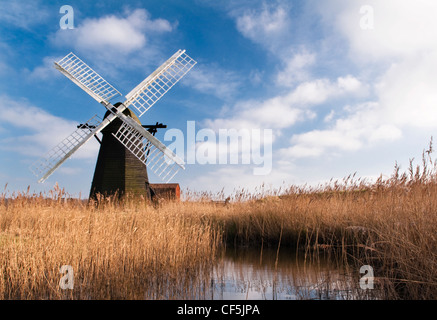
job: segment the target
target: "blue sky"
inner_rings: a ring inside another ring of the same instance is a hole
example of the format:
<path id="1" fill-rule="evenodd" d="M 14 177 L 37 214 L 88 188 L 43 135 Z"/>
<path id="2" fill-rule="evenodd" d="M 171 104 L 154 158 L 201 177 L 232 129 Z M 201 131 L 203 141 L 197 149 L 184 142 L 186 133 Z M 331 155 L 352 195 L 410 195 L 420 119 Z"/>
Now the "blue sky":
<path id="1" fill-rule="evenodd" d="M 72 51 L 92 67 L 123 94 L 127 93 L 179 49 L 184 49 L 198 64 L 141 118 L 142 124 L 165 123 L 168 127 L 187 133 L 187 121 L 196 121 L 196 130 L 245 129 L 272 130 L 272 171 L 262 176 L 252 174 L 256 164 L 190 164 L 173 179 L 185 190 L 216 192 L 223 189 L 228 193 L 241 188 L 254 190 L 264 184 L 268 188 L 317 183 L 344 177 L 355 172 L 360 177 L 371 179 L 391 175 L 396 161 L 406 170 L 410 158 L 418 159 L 434 134 L 437 122 L 437 40 L 435 36 L 437 2 L 432 0 L 409 0 L 237 1 L 8 1 L 0 1 L 0 187 L 8 183 L 9 192 L 27 190 L 38 192 L 52 189 L 56 182 L 72 195 L 88 196 L 99 146 L 96 141 L 91 141 L 65 163 L 43 184 L 39 184 L 27 167 L 96 113 L 103 116 L 105 109 L 57 71 L 52 63 Z M 63 4 L 74 8 L 74 29 L 61 29 L 59 23 L 63 14 L 58 12 Z M 165 141 L 162 129 L 156 136 L 167 145 L 172 141 Z M 159 178 L 149 173 L 151 182 L 160 182 Z M 124 101 L 121 96 L 110 102 Z"/>

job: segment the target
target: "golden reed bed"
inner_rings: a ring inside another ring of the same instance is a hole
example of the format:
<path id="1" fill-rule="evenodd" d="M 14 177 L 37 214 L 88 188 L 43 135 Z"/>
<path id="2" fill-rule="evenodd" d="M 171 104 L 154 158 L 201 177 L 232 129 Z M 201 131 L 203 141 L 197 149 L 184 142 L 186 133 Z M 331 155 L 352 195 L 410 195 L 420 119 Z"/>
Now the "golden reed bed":
<path id="1" fill-rule="evenodd" d="M 278 192 L 251 194 L 237 191 L 228 202 L 213 202 L 207 194 L 186 193 L 184 201 L 150 205 L 139 199 L 127 198 L 122 203 L 107 199 L 94 204 L 66 198 L 63 190 L 57 189 L 47 196 L 17 193 L 6 199 L 5 193 L 0 201 L 0 299 L 181 299 L 202 298 L 209 275 L 223 245 L 275 246 L 278 250 L 286 246 L 296 248 L 298 253 L 312 260 L 323 251 L 340 263 L 373 266 L 377 284 L 383 299 L 437 299 L 437 176 L 434 164 L 424 152 L 423 163 L 419 168 L 412 165 L 406 173 L 401 174 L 397 166 L 391 178 L 370 183 L 351 177 L 319 187 L 292 187 Z M 60 269 L 65 264 L 74 269 L 74 290 L 62 290 L 59 285 L 61 276 Z"/>
<path id="2" fill-rule="evenodd" d="M 47 200 L 36 197 L 19 197 L 0 206 L 0 297 L 4 299 L 61 299 L 65 298 L 86 299 L 168 299 L 184 297 L 190 297 L 202 274 L 208 271 L 213 260 L 219 239 L 211 226 L 196 224 L 186 220 L 182 212 L 173 208 L 156 210 L 141 203 L 117 205 L 110 202 L 97 207 L 77 201 Z M 61 290 L 59 283 L 61 278 L 60 269 L 64 265 L 72 266 L 74 274 L 74 290 Z"/>

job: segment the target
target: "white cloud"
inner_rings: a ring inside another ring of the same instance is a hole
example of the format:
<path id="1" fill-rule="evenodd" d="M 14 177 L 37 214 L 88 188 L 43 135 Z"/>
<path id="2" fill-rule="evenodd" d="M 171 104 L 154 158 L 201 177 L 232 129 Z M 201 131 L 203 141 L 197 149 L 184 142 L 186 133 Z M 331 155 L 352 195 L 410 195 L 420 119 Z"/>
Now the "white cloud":
<path id="1" fill-rule="evenodd" d="M 74 29 L 68 30 L 59 29 L 49 36 L 49 40 L 54 46 L 62 49 L 65 54 L 72 51 L 105 78 L 120 78 L 121 81 L 125 80 L 125 74 L 131 72 L 137 72 L 139 67 L 151 71 L 166 60 L 162 53 L 163 34 L 173 31 L 178 23 L 171 23 L 167 20 L 160 18 L 153 19 L 148 11 L 144 9 L 135 10 L 128 10 L 116 15 L 107 15 L 96 18 L 87 18 L 78 22 Z M 33 70 L 36 76 L 44 76 L 50 74 L 45 63 Z M 142 81 L 139 77 L 136 81 Z"/>
<path id="2" fill-rule="evenodd" d="M 278 59 L 279 65 L 277 72 L 273 77 L 278 85 L 289 88 L 288 92 L 283 93 L 262 101 L 240 101 L 231 108 L 232 115 L 227 118 L 222 118 L 206 121 L 206 125 L 213 128 L 271 128 L 280 129 L 289 128 L 297 122 L 315 118 L 316 114 L 313 110 L 314 106 L 320 105 L 337 98 L 354 96 L 355 97 L 365 97 L 369 91 L 369 87 L 352 74 L 332 80 L 327 78 L 319 78 L 313 79 L 310 69 L 319 63 L 316 53 L 306 49 L 305 45 L 301 45 L 296 48 L 290 38 L 290 31 L 293 26 L 291 15 L 293 8 L 286 4 L 278 3 L 265 3 L 258 9 L 231 11 L 230 14 L 236 21 L 237 30 L 244 36 L 256 43 L 260 44 Z"/>
<path id="3" fill-rule="evenodd" d="M 148 42 L 148 37 L 152 35 L 173 31 L 173 27 L 170 22 L 164 19 L 151 19 L 150 15 L 145 9 L 137 9 L 132 12 L 124 13 L 125 17 L 110 15 L 99 18 L 90 18 L 86 19 L 76 28 L 67 32 L 64 30 L 58 30 L 53 40 L 56 44 L 63 45 L 69 45 L 86 52 L 99 52 L 112 51 L 121 54 L 127 54 L 144 48 Z"/>
<path id="4" fill-rule="evenodd" d="M 212 119 L 208 119 L 204 121 L 206 127 L 217 131 L 221 129 L 243 128 L 244 129 L 269 128 L 284 128 L 292 125 L 304 116 L 304 112 L 298 108 L 294 108 L 285 103 L 284 102 L 282 97 L 276 97 L 262 102 L 254 101 L 243 101 L 234 105 L 228 117 Z"/>
<path id="5" fill-rule="evenodd" d="M 0 140 L 0 148 L 6 150 L 19 153 L 26 156 L 41 157 L 49 150 L 58 144 L 63 139 L 69 136 L 76 128 L 77 122 L 55 116 L 23 100 L 16 100 L 4 95 L 0 98 L 0 121 L 5 125 L 11 126 L 8 131 L 10 136 Z M 95 157 L 98 147 L 95 143 L 88 143 L 73 156 L 76 158 L 91 158 Z"/>
<path id="6" fill-rule="evenodd" d="M 310 67 L 314 65 L 316 61 L 316 54 L 307 50 L 304 45 L 296 48 L 292 40 L 292 34 L 293 22 L 291 18 L 291 8 L 290 4 L 284 3 L 269 3 L 263 2 L 263 5 L 257 9 L 235 10 L 228 13 L 236 20 L 236 28 L 243 36 L 260 45 L 278 59 L 279 64 L 277 73 L 274 79 L 275 83 L 280 86 L 291 87 L 299 82 L 309 80 L 310 78 Z"/>
<path id="7" fill-rule="evenodd" d="M 349 75 L 345 77 L 339 77 L 337 80 L 337 84 L 338 88 L 346 92 L 355 92 L 363 88 L 361 82 L 356 78 L 350 75 Z"/>
<path id="8" fill-rule="evenodd" d="M 325 21 L 332 21 L 336 28 L 347 41 L 350 47 L 350 58 L 364 68 L 371 71 L 377 78 L 372 79 L 376 96 L 375 101 L 379 103 L 378 116 L 383 118 L 387 122 L 397 126 L 406 127 L 433 127 L 437 120 L 437 94 L 435 89 L 437 85 L 437 80 L 435 76 L 437 72 L 437 39 L 434 34 L 437 27 L 437 21 L 434 14 L 437 10 L 437 2 L 430 0 L 403 0 L 369 1 L 365 2 L 374 9 L 374 30 L 361 30 L 359 22 L 361 17 L 359 11 L 362 3 L 343 0 L 333 0 L 323 4 L 321 12 L 325 17 Z"/>
<path id="9" fill-rule="evenodd" d="M 398 139 L 402 137 L 402 131 L 397 127 L 391 124 L 382 124 L 371 131 L 369 136 L 368 137 L 368 142 L 389 141 L 393 141 Z"/>
<path id="10" fill-rule="evenodd" d="M 241 85 L 241 81 L 237 75 L 232 71 L 222 69 L 216 65 L 199 64 L 192 70 L 182 83 L 183 85 L 187 85 L 199 91 L 207 94 L 211 94 L 223 100 L 227 100 L 235 95 Z"/>
<path id="11" fill-rule="evenodd" d="M 318 157 L 322 155 L 324 151 L 324 148 L 317 146 L 311 145 L 311 146 L 298 143 L 291 147 L 279 149 L 278 153 L 282 160 L 283 159 L 287 159 L 291 158 L 292 159 L 301 158 L 314 157 Z"/>
<path id="12" fill-rule="evenodd" d="M 319 79 L 312 81 L 302 83 L 293 90 L 286 94 L 277 96 L 261 101 L 248 100 L 236 103 L 229 113 L 230 117 L 224 118 L 210 119 L 205 121 L 205 126 L 212 129 L 217 130 L 221 128 L 245 128 L 249 129 L 260 128 L 284 129 L 294 125 L 296 122 L 314 118 L 315 114 L 311 108 L 324 103 L 332 99 L 343 96 L 361 94 L 364 89 L 359 80 L 351 76 L 340 77 L 335 81 L 331 81 L 327 79 Z"/>
<path id="13" fill-rule="evenodd" d="M 375 146 L 379 143 L 393 142 L 403 137 L 403 131 L 410 127 L 421 131 L 433 128 L 437 120 L 437 94 L 435 90 L 437 83 L 435 76 L 437 69 L 435 57 L 437 53 L 437 40 L 432 32 L 437 28 L 437 23 L 433 15 L 437 8 L 437 2 L 422 0 L 418 1 L 398 0 L 355 2 L 343 0 L 332 0 L 321 3 L 317 3 L 325 25 L 333 25 L 346 42 L 350 50 L 349 59 L 361 67 L 363 74 L 368 74 L 373 76 L 366 81 L 370 84 L 364 84 L 352 76 L 338 79 L 337 84 L 338 88 L 342 87 L 346 91 L 359 91 L 367 87 L 374 95 L 371 102 L 361 102 L 330 114 L 326 118 L 327 128 L 314 128 L 291 138 L 291 146 L 282 149 L 281 154 L 295 158 L 312 157 L 340 152 L 349 152 Z M 360 7 L 365 4 L 374 8 L 374 29 L 364 31 L 360 26 Z M 308 96 L 311 91 L 311 87 L 302 90 L 302 96 Z M 366 100 L 366 90 L 362 90 L 362 97 Z"/>
<path id="14" fill-rule="evenodd" d="M 283 64 L 280 70 L 276 76 L 276 84 L 283 86 L 291 86 L 298 82 L 306 81 L 310 79 L 310 74 L 308 69 L 315 64 L 316 60 L 316 56 L 314 53 L 304 52 L 306 51 L 294 54 L 286 55 L 282 58 Z"/>
<path id="15" fill-rule="evenodd" d="M 282 129 L 289 128 L 297 122 L 314 118 L 317 114 L 312 110 L 319 105 L 339 97 L 359 95 L 368 89 L 360 81 L 349 75 L 344 77 L 340 77 L 333 81 L 326 79 L 319 79 L 302 83 L 289 93 L 261 101 L 242 101 L 234 105 L 230 112 L 231 116 L 222 118 L 204 120 L 204 126 L 217 132 L 221 129 L 274 129 L 274 135 L 280 136 Z M 348 130 L 352 126 L 360 126 L 363 120 L 361 116 L 356 119 L 343 121 L 338 120 L 334 128 L 326 131 L 316 130 L 300 135 L 295 135 L 291 141 L 293 147 L 280 149 L 276 160 L 294 158 L 321 156 L 326 148 L 338 148 L 342 150 L 358 150 L 361 146 L 359 139 L 364 133 L 358 129 L 351 134 Z M 390 128 L 385 127 L 380 129 L 371 139 L 375 140 L 379 139 L 379 135 L 389 132 Z M 219 144 L 215 147 L 209 147 L 213 149 L 219 148 Z M 276 174 L 272 173 L 269 180 Z M 391 134 L 397 134 L 392 129 Z M 237 146 L 234 150 L 239 150 Z"/>
<path id="16" fill-rule="evenodd" d="M 40 65 L 36 67 L 32 70 L 25 70 L 26 75 L 29 79 L 34 80 L 46 80 L 50 78 L 54 78 L 58 76 L 60 76 L 60 72 L 55 69 L 54 64 L 55 61 L 59 61 L 62 57 L 54 57 L 50 56 L 48 57 L 44 57 L 43 60 L 42 65 Z"/>
<path id="17" fill-rule="evenodd" d="M 318 79 L 311 81 L 304 82 L 297 86 L 297 88 L 285 97 L 287 102 L 292 105 L 307 106 L 311 106 L 323 103 L 332 98 L 335 98 L 344 95 L 361 95 L 366 92 L 366 87 L 356 78 L 350 75 L 337 78 L 335 82 L 325 79 Z"/>
<path id="18" fill-rule="evenodd" d="M 328 123 L 332 121 L 335 115 L 335 111 L 333 110 L 331 110 L 328 115 L 325 116 L 323 121 Z"/>
<path id="19" fill-rule="evenodd" d="M 437 122 L 437 79 L 435 75 L 437 74 L 437 62 L 435 58 L 437 54 L 437 50 L 432 52 L 422 54 L 419 58 L 405 58 L 401 62 L 394 64 L 387 70 L 376 84 L 375 89 L 381 105 L 381 115 L 395 124 L 405 127 L 424 127 L 433 128 Z"/>
<path id="20" fill-rule="evenodd" d="M 358 106 L 342 118 L 337 119 L 333 125 L 327 129 L 314 129 L 301 134 L 294 135 L 291 139 L 291 147 L 281 149 L 280 153 L 283 156 L 295 158 L 316 157 L 325 154 L 334 154 L 340 151 L 357 151 L 364 147 L 368 147 L 380 142 L 389 142 L 398 139 L 402 136 L 401 130 L 396 126 L 392 124 L 381 117 L 379 112 L 380 106 L 376 103 L 365 103 Z"/>
<path id="21" fill-rule="evenodd" d="M 238 30 L 246 37 L 257 43 L 265 45 L 270 49 L 274 49 L 278 43 L 277 40 L 285 35 L 290 27 L 291 21 L 288 15 L 287 8 L 280 5 L 268 5 L 265 2 L 261 10 L 247 10 L 242 14 L 236 16 L 236 25 Z"/>
<path id="22" fill-rule="evenodd" d="M 2 24 L 9 24 L 25 29 L 29 30 L 33 27 L 39 24 L 46 22 L 50 14 L 46 7 L 38 1 L 34 1 L 30 2 L 26 1 L 8 0 L 10 1 L 2 1 L 1 6 L 0 15 L 0 19 L 2 22 Z"/>
<path id="23" fill-rule="evenodd" d="M 437 9 L 437 2 L 432 0 L 369 0 L 365 2 L 342 0 L 331 0 L 319 5 L 320 10 L 326 21 L 332 22 L 336 27 L 348 40 L 352 54 L 366 60 L 371 59 L 378 61 L 382 59 L 403 57 L 416 54 L 425 51 L 437 49 L 437 39 L 434 34 L 437 27 L 435 16 Z M 363 30 L 360 25 L 360 21 L 363 16 L 360 12 L 360 8 L 364 5 L 372 6 L 374 13 L 374 28 L 370 30 Z"/>

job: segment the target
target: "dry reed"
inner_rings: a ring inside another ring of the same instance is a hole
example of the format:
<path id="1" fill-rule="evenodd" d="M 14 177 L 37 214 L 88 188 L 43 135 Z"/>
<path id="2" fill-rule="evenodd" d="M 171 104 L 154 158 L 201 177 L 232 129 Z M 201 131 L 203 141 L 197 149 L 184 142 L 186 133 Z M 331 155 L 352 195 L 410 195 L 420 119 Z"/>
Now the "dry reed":
<path id="1" fill-rule="evenodd" d="M 373 267 L 378 287 L 381 291 L 381 297 L 387 299 L 437 299 L 437 173 L 436 164 L 431 160 L 432 140 L 428 149 L 422 153 L 422 165 L 413 166 L 414 159 L 410 160 L 410 165 L 406 173 L 401 173 L 397 164 L 393 174 L 388 180 L 381 177 L 374 182 L 369 182 L 351 175 L 341 181 L 332 181 L 328 184 L 315 187 L 292 187 L 282 192 L 272 192 L 266 196 L 255 197 L 242 191 L 236 193 L 234 203 L 222 205 L 213 202 L 209 203 L 208 220 L 222 228 L 224 240 L 230 245 L 271 246 L 291 246 L 307 259 L 317 258 L 320 253 L 328 254 L 340 263 L 350 265 L 356 271 L 364 264 Z M 205 211 L 206 202 L 194 204 L 199 207 L 192 212 Z"/>
<path id="2" fill-rule="evenodd" d="M 2 299 L 170 299 L 195 297 L 202 293 L 194 292 L 193 288 L 201 287 L 199 275 L 207 274 L 215 256 L 214 250 L 219 239 L 210 225 L 195 225 L 183 218 L 179 211 L 171 208 L 156 210 L 139 201 L 127 201 L 121 204 L 110 200 L 97 206 L 84 204 L 79 201 L 64 201 L 61 196 L 57 200 L 19 195 L 14 199 L 0 204 L 0 291 Z M 61 277 L 60 270 L 61 265 L 70 265 L 74 272 L 74 290 L 64 290 L 59 287 Z"/>
<path id="3" fill-rule="evenodd" d="M 223 191 L 217 195 L 185 193 L 185 202 L 164 202 L 155 207 L 140 199 L 128 198 L 122 203 L 101 199 L 98 205 L 69 200 L 64 191 L 58 188 L 49 195 L 16 194 L 6 199 L 5 193 L 0 199 L 0 297 L 4 299 L 151 299 L 202 298 L 209 274 L 222 244 L 280 248 L 293 246 L 304 259 L 316 259 L 322 252 L 342 264 L 350 265 L 354 268 L 364 265 L 372 265 L 382 299 L 437 299 L 437 172 L 435 163 L 431 161 L 432 143 L 429 149 L 423 153 L 421 166 L 414 166 L 412 159 L 407 172 L 401 173 L 397 164 L 392 177 L 371 182 L 350 176 L 341 181 L 332 181 L 328 184 L 315 187 L 293 187 L 268 193 L 261 187 L 257 193 L 238 191 L 225 200 Z M 61 290 L 59 268 L 63 265 L 72 265 L 74 272 L 74 290 Z"/>

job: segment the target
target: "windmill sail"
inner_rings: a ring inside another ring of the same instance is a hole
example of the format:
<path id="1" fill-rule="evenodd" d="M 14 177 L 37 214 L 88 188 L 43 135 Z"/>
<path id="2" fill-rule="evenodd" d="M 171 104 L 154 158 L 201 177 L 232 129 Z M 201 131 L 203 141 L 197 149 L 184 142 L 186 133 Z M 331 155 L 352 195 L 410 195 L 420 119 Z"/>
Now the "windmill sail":
<path id="1" fill-rule="evenodd" d="M 139 125 L 133 126 L 133 123 L 124 122 L 113 136 L 118 140 L 145 165 L 164 181 L 169 182 L 177 173 L 181 168 L 184 169 L 184 162 L 168 148 L 146 130 Z"/>
<path id="2" fill-rule="evenodd" d="M 95 71 L 75 55 L 70 53 L 54 64 L 56 68 L 97 101 L 105 106 L 110 112 L 103 120 L 93 117 L 87 123 L 76 130 L 68 137 L 61 142 L 30 168 L 33 173 L 39 178 L 39 182 L 43 182 L 64 162 L 70 157 L 83 145 L 107 126 L 117 117 L 123 122 L 118 131 L 113 135 L 131 152 L 154 172 L 164 180 L 170 181 L 180 168 L 184 169 L 184 162 L 156 138 L 130 117 L 123 114 L 124 109 L 132 105 L 141 116 L 187 73 L 196 63 L 196 62 L 187 55 L 184 50 L 179 50 L 155 71 L 130 92 L 126 97 L 126 101 L 115 108 L 109 101 L 114 97 L 121 94 Z"/>
<path id="3" fill-rule="evenodd" d="M 146 112 L 171 88 L 197 63 L 185 53 L 185 50 L 179 50 L 169 59 L 130 92 L 126 96 L 126 101 L 124 104 L 128 107 L 132 106 L 136 109 L 140 117 Z"/>
<path id="4" fill-rule="evenodd" d="M 121 95 L 120 92 L 111 85 L 96 72 L 73 53 L 70 53 L 59 61 L 55 63 L 55 67 L 66 76 L 85 91 L 98 102 L 107 105 L 109 100 L 117 95 Z"/>
<path id="5" fill-rule="evenodd" d="M 39 178 L 39 183 L 43 182 L 63 163 L 75 152 L 95 135 L 97 134 L 111 122 L 116 118 L 115 114 L 111 114 L 102 121 L 97 115 L 96 115 L 79 128 L 75 130 L 72 134 L 63 140 L 56 146 L 52 149 L 42 158 L 30 167 L 31 171 Z"/>

